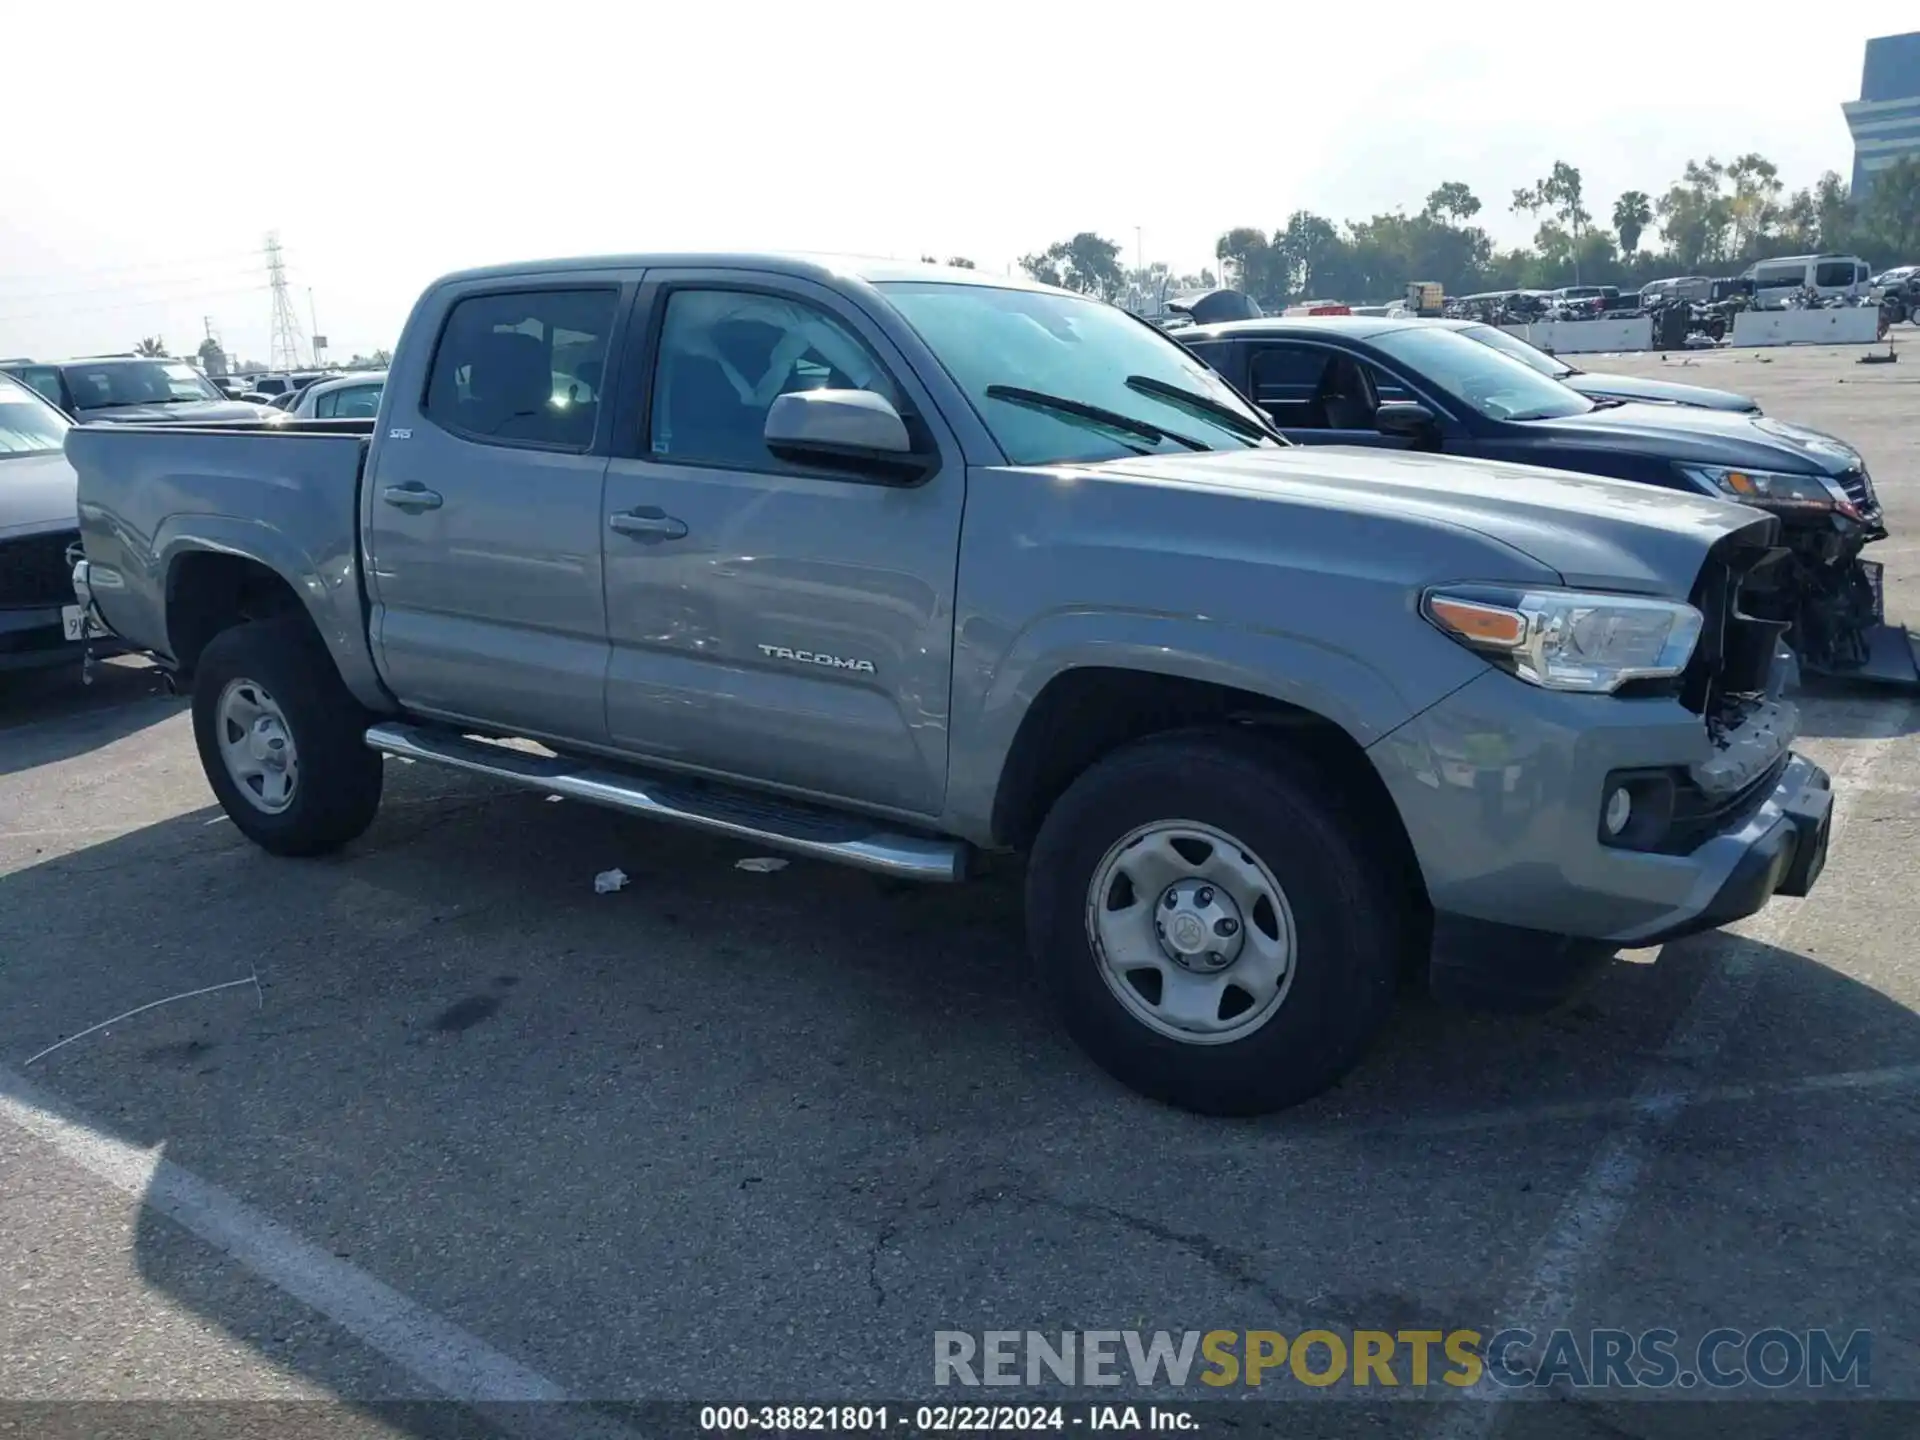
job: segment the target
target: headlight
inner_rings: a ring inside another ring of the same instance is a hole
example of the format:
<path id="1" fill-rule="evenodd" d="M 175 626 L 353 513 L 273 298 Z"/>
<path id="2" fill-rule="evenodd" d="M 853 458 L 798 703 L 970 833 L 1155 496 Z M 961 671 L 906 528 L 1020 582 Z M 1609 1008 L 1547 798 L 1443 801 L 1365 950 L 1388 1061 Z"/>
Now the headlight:
<path id="1" fill-rule="evenodd" d="M 1681 466 L 1682 474 L 1710 489 L 1746 503 L 1769 508 L 1840 511 L 1858 519 L 1857 511 L 1843 489 L 1825 476 L 1753 470 L 1732 467 Z"/>
<path id="2" fill-rule="evenodd" d="M 1704 623 L 1699 611 L 1682 602 L 1554 589 L 1464 585 L 1432 589 L 1423 596 L 1422 612 L 1438 629 L 1524 680 L 1547 689 L 1607 694 L 1636 679 L 1678 677 L 1691 657 Z"/>

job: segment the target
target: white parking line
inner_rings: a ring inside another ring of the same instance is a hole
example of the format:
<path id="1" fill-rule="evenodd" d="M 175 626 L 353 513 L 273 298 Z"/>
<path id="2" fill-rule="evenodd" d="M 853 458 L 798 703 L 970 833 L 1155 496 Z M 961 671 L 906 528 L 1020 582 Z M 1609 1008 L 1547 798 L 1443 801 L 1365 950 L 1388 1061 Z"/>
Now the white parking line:
<path id="1" fill-rule="evenodd" d="M 567 1400 L 567 1391 L 351 1264 L 310 1243 L 219 1188 L 162 1158 L 158 1150 L 145 1150 L 90 1128 L 44 1090 L 0 1067 L 0 1118 L 30 1133 L 67 1160 L 159 1212 L 350 1333 L 436 1391 L 460 1402 L 521 1404 Z"/>
<path id="2" fill-rule="evenodd" d="M 1700 1087 L 1671 1084 L 1670 1066 L 1681 1062 L 1700 1076 L 1709 1069 L 1747 1005 L 1757 977 L 1756 953 L 1786 940 L 1806 904 L 1776 902 L 1744 924 L 1721 964 L 1707 975 L 1634 1092 L 1630 1117 L 1603 1142 L 1581 1181 L 1533 1252 L 1531 1270 L 1495 1319 L 1496 1326 L 1521 1325 L 1540 1336 L 1567 1324 L 1576 1302 L 1579 1281 L 1619 1227 L 1658 1140 Z M 1838 837 L 1857 789 L 1870 786 L 1873 772 L 1920 716 L 1920 705 L 1910 704 L 1878 712 L 1872 735 L 1847 742 L 1855 747 L 1833 774 L 1832 836 Z M 1484 1379 L 1461 1397 L 1478 1402 L 1452 1408 L 1435 1432 L 1444 1440 L 1478 1440 L 1492 1434 L 1513 1392 Z"/>
<path id="3" fill-rule="evenodd" d="M 1457 1113 L 1363 1128 L 1359 1133 L 1393 1136 L 1424 1136 L 1534 1127 L 1544 1123 L 1630 1117 L 1643 1110 L 1661 1108 L 1670 1103 L 1688 1108 L 1812 1094 L 1899 1088 L 1920 1085 L 1920 1063 L 1857 1071 L 1818 1073 L 1779 1081 L 1678 1090 L 1583 1101 L 1554 1102 Z M 1343 1140 L 1351 1140 L 1354 1131 L 1333 1132 Z"/>

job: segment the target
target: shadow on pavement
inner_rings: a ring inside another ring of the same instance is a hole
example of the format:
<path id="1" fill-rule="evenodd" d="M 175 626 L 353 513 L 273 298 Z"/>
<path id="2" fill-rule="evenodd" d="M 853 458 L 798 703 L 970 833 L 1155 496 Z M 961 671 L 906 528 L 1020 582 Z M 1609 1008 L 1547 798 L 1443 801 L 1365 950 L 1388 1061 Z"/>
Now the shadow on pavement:
<path id="1" fill-rule="evenodd" d="M 92 685 L 83 684 L 78 664 L 50 669 L 0 674 L 0 777 L 71 758 L 150 726 L 185 708 L 185 701 L 169 694 L 159 670 L 143 662 L 117 660 L 97 665 Z"/>
<path id="2" fill-rule="evenodd" d="M 1656 965 L 1615 964 L 1562 1011 L 1523 1020 L 1406 1004 L 1364 1066 L 1332 1095 L 1257 1122 L 1213 1122 L 1169 1111 L 1125 1093 L 1071 1049 L 1033 1001 L 1023 960 L 1017 875 L 956 889 L 902 888 L 800 861 L 770 875 L 734 868 L 750 849 L 396 763 L 380 822 L 347 854 L 314 863 L 272 860 L 204 809 L 0 879 L 0 1064 L 138 1003 L 257 972 L 262 985 L 169 1006 L 58 1051 L 25 1073 L 119 1137 L 166 1157 L 589 1399 L 924 1399 L 934 1328 L 1350 1324 L 1482 1323 L 1493 1311 L 1666 1036 L 1731 940 L 1715 935 L 1674 944 Z M 149 1209 L 134 1240 L 145 1281 L 289 1369 L 354 1400 L 384 1396 L 326 1327 L 275 1329 Z M 1846 1054 L 1853 1068 L 1912 1063 L 1920 1025 L 1898 1002 L 1792 951 L 1744 942 L 1761 985 L 1788 985 L 1796 1030 Z M 1447 1127 L 1464 1115 L 1595 1101 L 1590 1117 L 1518 1114 Z M 629 889 L 596 896 L 593 875 L 619 865 Z M 1737 1245 L 1694 1278 L 1745 1267 Z"/>

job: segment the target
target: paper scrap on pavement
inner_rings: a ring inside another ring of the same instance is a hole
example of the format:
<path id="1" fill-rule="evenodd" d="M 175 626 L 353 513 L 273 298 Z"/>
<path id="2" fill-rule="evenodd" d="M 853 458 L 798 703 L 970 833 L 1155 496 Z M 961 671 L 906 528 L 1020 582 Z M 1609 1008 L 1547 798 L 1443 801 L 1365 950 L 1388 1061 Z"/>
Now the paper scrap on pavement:
<path id="1" fill-rule="evenodd" d="M 623 889 L 628 885 L 629 877 L 622 870 L 615 868 L 600 873 L 595 877 L 594 886 L 596 894 L 610 894 Z"/>
<path id="2" fill-rule="evenodd" d="M 744 858 L 736 862 L 736 869 L 758 873 L 771 873 L 786 868 L 789 862 L 785 858 L 765 857 Z"/>

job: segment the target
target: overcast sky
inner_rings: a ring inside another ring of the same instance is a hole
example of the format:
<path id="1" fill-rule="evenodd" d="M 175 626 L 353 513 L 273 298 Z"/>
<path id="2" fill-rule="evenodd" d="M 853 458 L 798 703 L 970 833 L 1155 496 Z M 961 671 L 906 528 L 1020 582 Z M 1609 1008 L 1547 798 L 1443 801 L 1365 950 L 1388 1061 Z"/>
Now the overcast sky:
<path id="1" fill-rule="evenodd" d="M 883 255 L 962 254 L 993 270 L 1083 228 L 1186 270 L 1208 262 L 1216 235 L 1236 224 L 1275 228 L 1301 206 L 1338 219 L 1419 204 L 1437 181 L 1463 179 L 1487 202 L 1482 218 L 1503 242 L 1527 239 L 1533 223 L 1507 213 L 1510 193 L 1563 158 L 1581 167 L 1597 218 L 1626 187 L 1659 193 L 1689 157 L 1761 151 L 1795 188 L 1852 162 L 1840 101 L 1857 96 L 1864 40 L 1920 22 L 1913 0 L 1772 13 L 1751 4 L 1459 5 L 992 3 L 476 3 L 400 0 L 241 8 L 114 3 L 75 7 L 11 0 L 4 16 L 6 177 L 0 209 L 0 357 L 126 349 L 145 334 L 190 351 L 208 315 L 231 349 L 265 360 L 270 313 L 261 241 L 279 231 L 304 329 L 311 305 L 336 357 L 393 343 L 415 293 L 436 274 L 471 264 L 612 250 L 805 248 Z"/>

